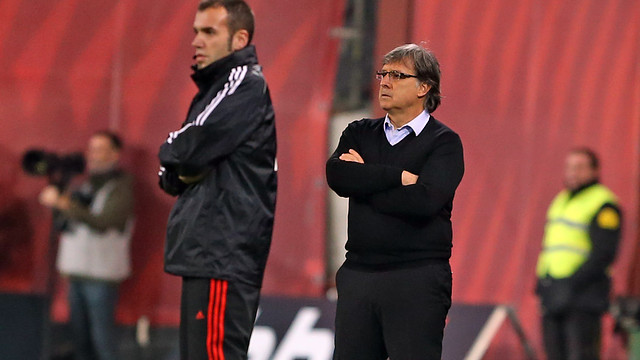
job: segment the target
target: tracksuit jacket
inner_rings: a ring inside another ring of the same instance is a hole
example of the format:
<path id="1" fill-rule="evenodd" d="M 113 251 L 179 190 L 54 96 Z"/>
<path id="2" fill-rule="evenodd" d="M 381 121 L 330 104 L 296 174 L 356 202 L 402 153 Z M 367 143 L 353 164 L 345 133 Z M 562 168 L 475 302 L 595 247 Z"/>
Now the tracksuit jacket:
<path id="1" fill-rule="evenodd" d="M 275 118 L 268 88 L 257 60 L 255 47 L 249 46 L 200 69 L 194 69 L 193 79 L 199 90 L 192 102 L 186 120 L 178 131 L 171 132 L 159 151 L 161 185 L 168 193 L 179 194 L 168 219 L 165 250 L 165 272 L 185 277 L 213 278 L 261 285 L 271 241 L 274 219 L 277 179 Z M 172 191 L 169 183 L 176 180 L 178 175 L 191 176 L 206 173 L 202 181 L 189 185 L 179 183 L 178 191 Z"/>

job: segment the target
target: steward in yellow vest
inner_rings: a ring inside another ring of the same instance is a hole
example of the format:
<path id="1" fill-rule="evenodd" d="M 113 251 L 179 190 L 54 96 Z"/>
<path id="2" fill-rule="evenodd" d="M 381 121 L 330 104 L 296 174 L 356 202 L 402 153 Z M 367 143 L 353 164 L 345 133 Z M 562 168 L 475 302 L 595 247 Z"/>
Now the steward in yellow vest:
<path id="1" fill-rule="evenodd" d="M 598 164 L 596 155 L 588 149 L 576 149 L 568 155 L 565 170 L 565 189 L 556 196 L 548 209 L 543 242 L 536 269 L 538 280 L 536 291 L 540 298 L 543 321 L 543 338 L 548 359 L 599 359 L 599 350 L 602 314 L 608 309 L 610 288 L 609 267 L 613 263 L 620 237 L 621 217 L 617 198 L 608 188 L 598 183 Z"/>
<path id="2" fill-rule="evenodd" d="M 566 304 L 555 301 L 564 299 L 541 299 L 545 310 L 553 312 L 559 310 L 570 303 L 583 309 L 599 312 L 605 311 L 608 307 L 609 279 L 607 268 L 613 261 L 618 243 L 620 223 L 620 216 L 615 195 L 601 184 L 593 183 L 574 191 L 564 190 L 555 197 L 548 211 L 542 250 L 539 257 L 536 271 L 541 287 L 553 285 L 553 292 L 549 297 L 556 298 L 568 292 L 575 293 L 570 302 L 567 298 Z"/>

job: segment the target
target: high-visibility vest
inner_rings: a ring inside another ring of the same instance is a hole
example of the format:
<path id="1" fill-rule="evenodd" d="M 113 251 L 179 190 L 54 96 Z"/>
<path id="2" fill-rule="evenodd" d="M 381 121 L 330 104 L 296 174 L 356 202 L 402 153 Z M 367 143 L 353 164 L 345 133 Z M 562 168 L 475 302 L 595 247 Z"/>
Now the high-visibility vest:
<path id="1" fill-rule="evenodd" d="M 575 273 L 586 260 L 591 252 L 592 244 L 589 235 L 589 226 L 601 207 L 607 203 L 616 204 L 618 199 L 610 190 L 598 183 L 580 191 L 571 198 L 569 191 L 565 190 L 559 193 L 553 201 L 547 213 L 547 219 L 542 251 L 539 256 L 536 270 L 538 278 L 543 278 L 547 276 L 558 279 L 569 277 Z"/>

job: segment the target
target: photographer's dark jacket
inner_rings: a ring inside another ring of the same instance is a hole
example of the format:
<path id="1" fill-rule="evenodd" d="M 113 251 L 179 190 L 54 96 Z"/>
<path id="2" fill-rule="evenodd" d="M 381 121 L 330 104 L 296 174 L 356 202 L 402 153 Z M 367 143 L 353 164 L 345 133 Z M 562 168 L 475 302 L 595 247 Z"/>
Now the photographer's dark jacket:
<path id="1" fill-rule="evenodd" d="M 258 64 L 254 46 L 249 46 L 194 72 L 192 77 L 199 90 L 192 102 L 186 120 L 180 129 L 171 133 L 165 143 L 160 148 L 159 157 L 161 165 L 160 185 L 168 193 L 179 196 L 172 210 L 168 221 L 165 251 L 165 271 L 176 275 L 238 281 L 261 286 L 272 235 L 276 196 L 276 139 L 274 115 L 268 87 Z M 204 179 L 187 186 L 176 179 L 178 175 L 193 176 L 205 173 Z"/>
<path id="2" fill-rule="evenodd" d="M 133 189 L 131 176 L 119 170 L 115 170 L 100 174 L 94 174 L 73 193 L 70 208 L 61 214 L 67 221 L 61 235 L 57 259 L 57 267 L 61 274 L 68 276 L 94 280 L 119 282 L 123 280 L 129 276 L 131 271 L 130 258 L 130 243 L 133 226 Z"/>

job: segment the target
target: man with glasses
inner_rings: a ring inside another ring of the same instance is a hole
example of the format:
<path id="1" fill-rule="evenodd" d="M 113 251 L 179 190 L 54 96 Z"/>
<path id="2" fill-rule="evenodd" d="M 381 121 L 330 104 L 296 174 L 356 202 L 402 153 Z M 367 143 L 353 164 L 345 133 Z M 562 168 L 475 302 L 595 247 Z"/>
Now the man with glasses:
<path id="1" fill-rule="evenodd" d="M 415 43 L 398 47 L 385 55 L 382 68 L 378 73 L 380 107 L 387 112 L 386 117 L 352 122 L 343 132 L 336 150 L 327 161 L 326 171 L 329 186 L 340 196 L 349 198 L 348 233 L 346 261 L 336 275 L 338 295 L 334 360 L 381 360 L 440 359 L 445 321 L 451 302 L 452 277 L 449 262 L 452 245 L 451 211 L 455 191 L 462 178 L 464 170 L 462 145 L 458 135 L 431 115 L 440 103 L 440 69 L 436 58 L 431 52 Z"/>

